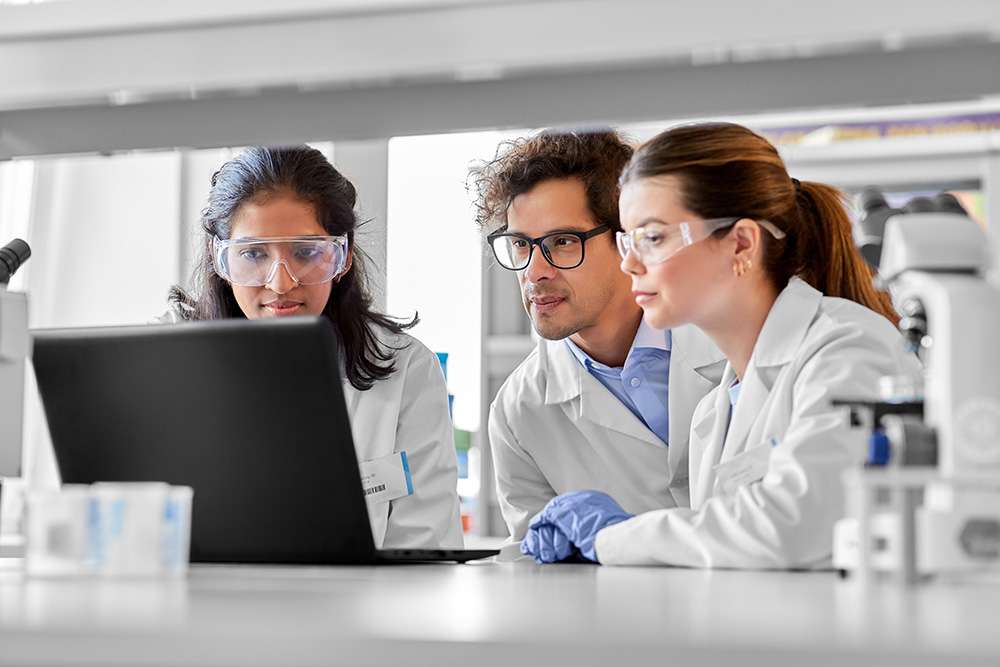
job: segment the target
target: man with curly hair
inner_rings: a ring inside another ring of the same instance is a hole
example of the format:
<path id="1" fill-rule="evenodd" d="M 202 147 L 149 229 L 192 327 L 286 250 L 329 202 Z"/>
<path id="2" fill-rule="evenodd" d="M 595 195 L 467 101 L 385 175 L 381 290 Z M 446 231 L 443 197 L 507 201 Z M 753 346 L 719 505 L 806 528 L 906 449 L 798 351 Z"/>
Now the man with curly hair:
<path id="1" fill-rule="evenodd" d="M 523 538 L 532 516 L 557 494 L 579 490 L 598 490 L 613 496 L 628 513 L 688 505 L 688 434 L 692 413 L 699 400 L 719 382 L 726 359 L 701 331 L 689 326 L 668 331 L 655 330 L 646 325 L 631 290 L 631 278 L 621 271 L 615 235 L 621 230 L 618 207 L 618 178 L 634 151 L 615 130 L 589 132 L 545 132 L 501 143 L 493 160 L 473 166 L 470 177 L 477 199 L 477 220 L 499 264 L 517 274 L 526 311 L 542 341 L 503 384 L 491 406 L 488 425 L 500 507 L 513 543 Z"/>

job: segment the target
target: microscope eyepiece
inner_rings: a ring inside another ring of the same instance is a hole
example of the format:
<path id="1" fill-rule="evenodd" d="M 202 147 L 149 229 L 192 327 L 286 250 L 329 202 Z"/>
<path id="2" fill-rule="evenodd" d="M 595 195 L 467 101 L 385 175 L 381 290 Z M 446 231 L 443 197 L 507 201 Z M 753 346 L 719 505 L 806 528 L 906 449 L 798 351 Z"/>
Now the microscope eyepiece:
<path id="1" fill-rule="evenodd" d="M 934 201 L 927 197 L 916 197 L 907 202 L 902 208 L 902 213 L 920 213 L 935 212 L 939 210 Z"/>
<path id="2" fill-rule="evenodd" d="M 968 213 L 955 195 L 945 192 L 937 195 L 934 199 L 934 202 L 938 211 L 949 213 L 955 213 L 963 215 L 968 215 Z"/>
<path id="3" fill-rule="evenodd" d="M 858 198 L 858 203 L 862 217 L 867 217 L 879 211 L 890 208 L 884 196 L 879 190 L 872 188 L 867 188 L 861 192 Z"/>
<path id="4" fill-rule="evenodd" d="M 16 238 L 0 249 L 0 284 L 6 284 L 22 263 L 30 257 L 31 253 L 30 248 L 26 242 L 20 239 Z"/>
<path id="5" fill-rule="evenodd" d="M 866 188 L 858 195 L 858 203 L 860 218 L 853 231 L 855 243 L 864 258 L 873 269 L 877 270 L 880 262 L 885 223 L 889 217 L 899 212 L 890 206 L 882 192 L 875 188 Z"/>

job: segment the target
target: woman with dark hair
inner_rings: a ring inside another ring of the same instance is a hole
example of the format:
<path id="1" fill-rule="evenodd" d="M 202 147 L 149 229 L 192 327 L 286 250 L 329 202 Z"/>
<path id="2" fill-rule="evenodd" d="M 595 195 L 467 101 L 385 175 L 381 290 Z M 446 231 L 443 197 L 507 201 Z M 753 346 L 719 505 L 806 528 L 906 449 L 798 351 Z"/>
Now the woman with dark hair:
<path id="1" fill-rule="evenodd" d="M 377 547 L 461 548 L 463 544 L 457 492 L 457 462 L 444 377 L 436 355 L 404 331 L 417 322 L 400 323 L 373 309 L 361 254 L 355 243 L 357 194 L 353 185 L 315 148 L 300 146 L 279 148 L 255 147 L 246 149 L 216 172 L 201 221 L 205 236 L 196 271 L 196 295 L 174 285 L 170 292 L 168 321 L 326 315 L 337 332 L 344 375 L 344 391 L 361 469 L 388 466 L 410 476 L 412 493 L 396 498 L 375 492 L 368 496 L 369 515 Z"/>
<path id="2" fill-rule="evenodd" d="M 920 376 L 919 362 L 905 347 L 888 294 L 874 290 L 870 268 L 854 246 L 842 193 L 829 186 L 792 179 L 772 144 L 744 127 L 727 123 L 681 126 L 660 134 L 639 149 L 623 172 L 620 205 L 623 230 L 618 237 L 623 271 L 631 276 L 633 293 L 651 327 L 667 328 L 693 322 L 719 346 L 729 361 L 720 386 L 701 401 L 692 420 L 689 463 L 691 507 L 656 510 L 632 517 L 606 495 L 585 491 L 557 496 L 535 517 L 521 550 L 543 563 L 575 556 L 610 564 L 663 564 L 694 567 L 755 568 L 816 568 L 830 565 L 834 524 L 845 512 L 841 472 L 862 462 L 866 436 L 852 429 L 834 399 L 877 400 L 877 383 L 882 376 Z"/>

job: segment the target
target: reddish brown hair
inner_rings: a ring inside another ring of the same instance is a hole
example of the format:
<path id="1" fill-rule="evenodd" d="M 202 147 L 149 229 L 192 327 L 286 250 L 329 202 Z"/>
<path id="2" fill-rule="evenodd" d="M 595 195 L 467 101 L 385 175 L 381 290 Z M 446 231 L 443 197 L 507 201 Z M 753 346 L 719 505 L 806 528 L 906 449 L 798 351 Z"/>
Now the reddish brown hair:
<path id="1" fill-rule="evenodd" d="M 898 318 L 888 293 L 875 289 L 872 283 L 873 272 L 853 243 L 851 224 L 845 205 L 845 195 L 835 187 L 813 182 L 800 182 L 790 177 L 778 152 L 767 140 L 742 126 L 726 123 L 708 123 L 682 126 L 663 132 L 639 148 L 623 172 L 620 183 L 669 174 L 679 178 L 681 203 L 688 210 L 705 219 L 738 216 L 769 221 L 787 234 L 780 242 L 763 233 L 763 266 L 778 289 L 783 289 L 792 276 L 798 276 L 826 295 L 850 299 L 883 315 L 895 324 Z"/>

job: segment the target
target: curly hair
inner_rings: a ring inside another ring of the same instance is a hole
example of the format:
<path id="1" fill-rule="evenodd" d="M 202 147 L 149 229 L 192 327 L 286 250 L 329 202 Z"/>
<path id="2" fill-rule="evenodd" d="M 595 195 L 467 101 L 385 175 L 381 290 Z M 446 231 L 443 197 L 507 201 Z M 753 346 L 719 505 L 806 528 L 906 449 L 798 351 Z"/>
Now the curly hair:
<path id="1" fill-rule="evenodd" d="M 554 179 L 578 178 L 583 182 L 589 209 L 596 221 L 607 225 L 614 231 L 621 231 L 618 206 L 619 176 L 633 154 L 633 149 L 619 133 L 613 130 L 570 132 L 547 130 L 531 136 L 501 142 L 493 159 L 476 164 L 470 168 L 470 189 L 475 192 L 476 221 L 485 234 L 507 230 L 507 209 L 515 197 L 530 190 L 541 182 Z"/>
<path id="2" fill-rule="evenodd" d="M 356 389 L 366 390 L 395 371 L 395 350 L 380 342 L 377 327 L 397 334 L 415 325 L 419 319 L 401 322 L 375 311 L 366 273 L 364 253 L 354 242 L 358 222 L 354 209 L 358 196 L 354 185 L 316 149 L 306 146 L 286 147 L 250 147 L 228 162 L 212 178 L 212 188 L 200 221 L 203 231 L 200 256 L 194 271 L 195 293 L 191 294 L 176 284 L 170 289 L 167 301 L 181 320 L 208 320 L 246 317 L 236 300 L 231 286 L 215 272 L 211 254 L 211 239 L 215 236 L 221 239 L 230 239 L 233 218 L 244 204 L 265 202 L 276 196 L 289 196 L 313 206 L 318 220 L 330 236 L 347 235 L 353 249 L 351 269 L 333 286 L 323 314 L 331 320 L 338 335 L 347 378 Z"/>

